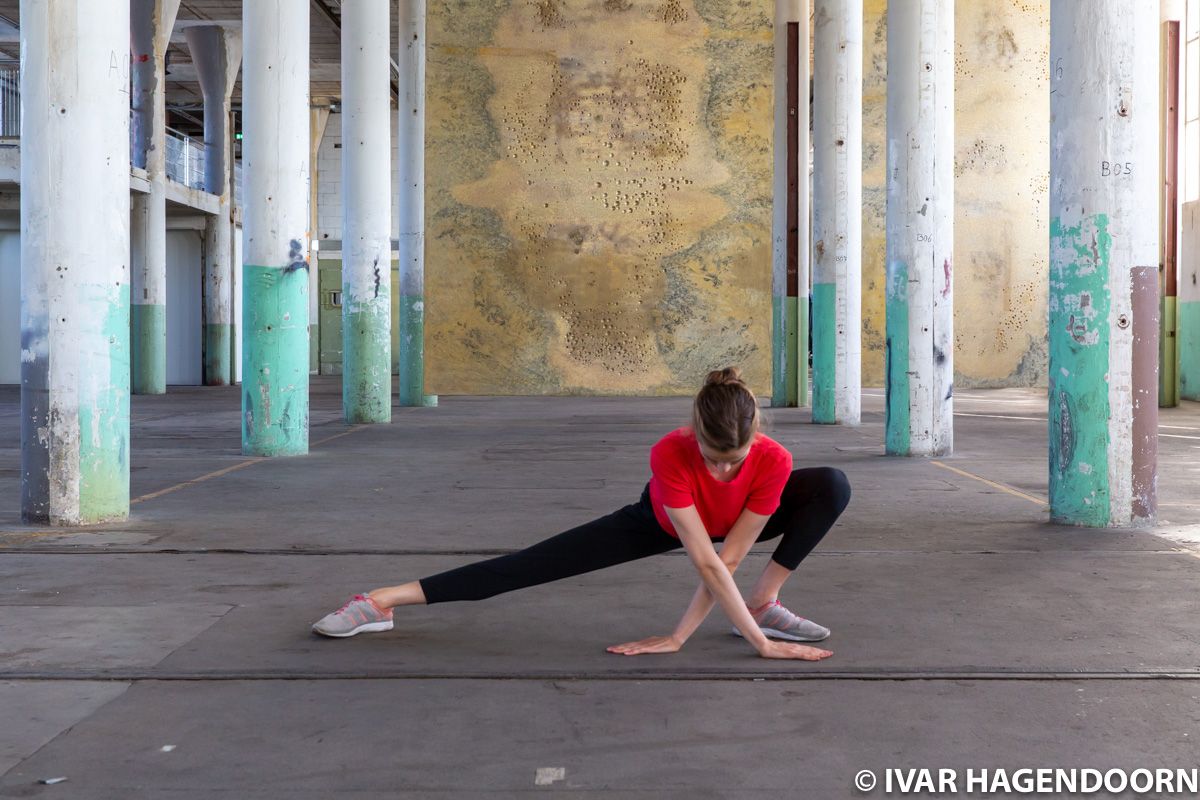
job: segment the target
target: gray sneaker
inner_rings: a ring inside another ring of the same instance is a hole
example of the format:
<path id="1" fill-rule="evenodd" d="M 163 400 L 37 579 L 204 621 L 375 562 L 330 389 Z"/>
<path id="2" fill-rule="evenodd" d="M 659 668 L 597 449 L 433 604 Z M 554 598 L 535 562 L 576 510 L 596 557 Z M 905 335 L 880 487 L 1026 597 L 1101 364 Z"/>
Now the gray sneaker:
<path id="1" fill-rule="evenodd" d="M 393 612 L 389 609 L 382 609 L 367 596 L 360 594 L 355 596 L 341 608 L 327 615 L 312 626 L 312 632 L 329 637 L 344 638 L 363 632 L 387 631 L 393 629 Z"/>
<path id="2" fill-rule="evenodd" d="M 769 638 L 807 642 L 822 641 L 830 635 L 830 630 L 812 621 L 794 614 L 776 600 L 757 610 L 751 609 L 751 615 L 765 636 Z M 739 636 L 743 635 L 735 627 L 732 632 Z"/>

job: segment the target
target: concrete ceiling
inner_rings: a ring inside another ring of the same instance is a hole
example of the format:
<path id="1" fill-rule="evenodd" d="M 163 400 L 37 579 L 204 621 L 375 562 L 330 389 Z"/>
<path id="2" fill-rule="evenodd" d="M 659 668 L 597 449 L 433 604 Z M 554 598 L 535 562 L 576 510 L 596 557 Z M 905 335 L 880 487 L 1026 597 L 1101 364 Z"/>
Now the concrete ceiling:
<path id="1" fill-rule="evenodd" d="M 167 124 L 186 133 L 199 133 L 202 114 L 202 97 L 183 30 L 186 26 L 198 24 L 219 24 L 241 28 L 242 0 L 182 0 L 168 50 L 167 101 L 169 118 Z M 310 17 L 311 96 L 316 103 L 335 101 L 340 97 L 340 34 L 337 22 L 340 18 L 342 0 L 311 0 L 309 5 Z M 19 0 L 0 0 L 0 60 L 15 60 L 19 58 Z M 393 2 L 392 23 L 392 53 L 396 51 L 397 33 L 397 17 Z M 241 94 L 240 75 L 232 99 L 236 110 L 240 108 Z"/>

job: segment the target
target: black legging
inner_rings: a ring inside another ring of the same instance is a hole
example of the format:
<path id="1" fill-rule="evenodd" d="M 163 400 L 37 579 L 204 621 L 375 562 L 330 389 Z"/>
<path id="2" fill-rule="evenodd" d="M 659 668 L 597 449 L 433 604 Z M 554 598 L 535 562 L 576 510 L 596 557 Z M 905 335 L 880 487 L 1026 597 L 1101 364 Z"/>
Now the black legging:
<path id="1" fill-rule="evenodd" d="M 521 551 L 471 564 L 419 580 L 428 604 L 452 601 L 479 600 L 510 591 L 562 579 L 673 550 L 683 545 L 663 530 L 654 516 L 647 485 L 639 502 L 545 540 Z M 783 536 L 771 557 L 777 564 L 794 571 L 825 535 L 848 504 L 851 492 L 845 473 L 833 468 L 821 467 L 793 471 L 781 495 L 781 505 L 768 520 L 757 541 Z"/>

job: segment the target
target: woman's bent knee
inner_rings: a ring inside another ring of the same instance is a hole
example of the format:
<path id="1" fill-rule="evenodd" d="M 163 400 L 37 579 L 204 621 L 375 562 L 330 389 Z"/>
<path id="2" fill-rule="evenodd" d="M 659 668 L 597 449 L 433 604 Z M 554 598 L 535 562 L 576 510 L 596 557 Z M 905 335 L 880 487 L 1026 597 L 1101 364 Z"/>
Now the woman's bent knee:
<path id="1" fill-rule="evenodd" d="M 846 475 L 842 470 L 830 467 L 825 467 L 820 469 L 827 494 L 830 498 L 839 515 L 847 507 L 851 496 L 851 488 L 850 483 Z"/>

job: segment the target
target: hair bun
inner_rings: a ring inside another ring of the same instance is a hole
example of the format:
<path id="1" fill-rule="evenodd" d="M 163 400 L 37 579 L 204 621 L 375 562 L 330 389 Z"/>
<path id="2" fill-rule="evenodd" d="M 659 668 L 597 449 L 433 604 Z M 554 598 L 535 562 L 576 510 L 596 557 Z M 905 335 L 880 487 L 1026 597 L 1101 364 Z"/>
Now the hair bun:
<path id="1" fill-rule="evenodd" d="M 708 375 L 705 382 L 705 386 L 731 385 L 744 385 L 740 369 L 735 366 L 730 366 L 723 369 L 711 371 Z"/>

